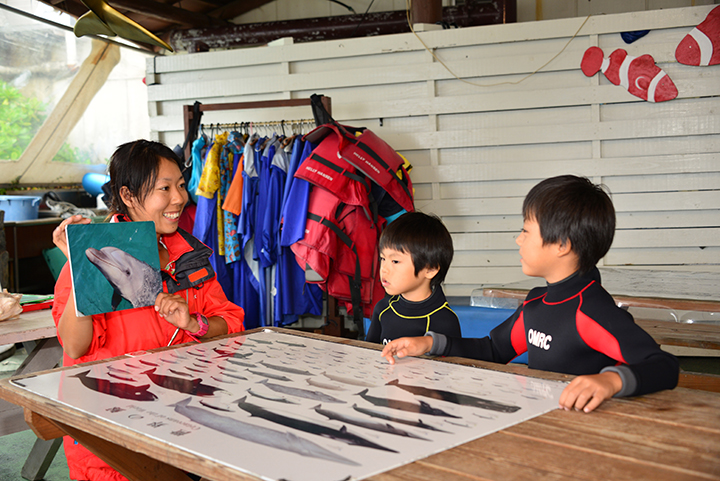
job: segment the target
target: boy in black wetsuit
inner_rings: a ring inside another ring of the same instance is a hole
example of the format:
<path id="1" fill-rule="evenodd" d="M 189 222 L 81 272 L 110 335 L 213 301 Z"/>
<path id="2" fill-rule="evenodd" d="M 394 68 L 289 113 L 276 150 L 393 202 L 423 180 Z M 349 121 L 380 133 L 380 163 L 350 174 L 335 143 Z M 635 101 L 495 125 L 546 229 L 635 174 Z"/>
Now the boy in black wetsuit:
<path id="1" fill-rule="evenodd" d="M 384 343 L 406 336 L 422 336 L 431 331 L 442 335 L 460 337 L 461 333 L 458 317 L 448 305 L 441 286 L 453 257 L 452 238 L 440 219 L 420 212 L 404 213 L 383 230 L 379 243 L 380 257 L 380 277 L 387 296 L 376 304 L 366 341 Z"/>
<path id="2" fill-rule="evenodd" d="M 612 202 L 606 193 L 587 179 L 566 175 L 544 180 L 531 189 L 523 203 L 523 228 L 517 239 L 523 272 L 528 276 L 544 277 L 548 286 L 532 289 L 514 314 L 483 339 L 465 339 L 429 333 L 424 337 L 398 339 L 386 345 L 381 355 L 394 364 L 393 354 L 399 357 L 428 353 L 436 355 L 458 356 L 505 363 L 524 352 L 528 351 L 528 366 L 532 368 L 579 375 L 564 390 L 559 401 L 562 408 L 590 412 L 610 397 L 639 395 L 676 387 L 678 381 L 679 365 L 675 357 L 662 351 L 652 338 L 636 324 L 630 314 L 616 306 L 611 296 L 601 287 L 599 272 L 595 265 L 609 250 L 614 236 L 615 214 Z"/>

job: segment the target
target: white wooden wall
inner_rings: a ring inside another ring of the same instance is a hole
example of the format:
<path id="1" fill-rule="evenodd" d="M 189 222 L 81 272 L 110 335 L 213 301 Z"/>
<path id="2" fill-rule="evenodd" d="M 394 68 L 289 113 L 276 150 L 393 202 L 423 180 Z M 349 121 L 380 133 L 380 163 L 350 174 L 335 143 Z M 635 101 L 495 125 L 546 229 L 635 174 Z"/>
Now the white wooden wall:
<path id="1" fill-rule="evenodd" d="M 591 17 L 563 53 L 540 72 L 518 84 L 478 87 L 457 81 L 411 34 L 236 50 L 157 58 L 149 62 L 147 78 L 153 136 L 171 146 L 182 142 L 182 105 L 198 100 L 204 103 L 309 97 L 314 92 L 332 97 L 334 118 L 346 124 L 369 127 L 412 161 L 417 208 L 440 215 L 452 233 L 457 253 L 446 282 L 448 296 L 466 296 L 480 286 L 523 279 L 514 239 L 522 223 L 520 212 L 523 196 L 542 178 L 567 173 L 587 176 L 610 187 L 618 216 L 618 228 L 613 247 L 601 264 L 631 268 L 720 271 L 720 66 L 702 68 L 679 65 L 674 58 L 675 47 L 688 32 L 705 18 L 712 5 Z M 483 84 L 520 80 L 558 53 L 579 28 L 585 18 L 566 19 L 421 33 L 423 40 L 461 78 Z M 665 103 L 648 103 L 609 83 L 601 74 L 587 79 L 578 68 L 584 51 L 593 44 L 601 47 L 608 56 L 615 48 L 624 48 L 632 55 L 651 54 L 678 86 L 679 98 Z M 204 122 L 260 121 L 309 117 L 309 108 L 300 110 L 205 114 Z M 618 32 L 651 28 L 650 35 L 630 45 L 624 44 Z"/>

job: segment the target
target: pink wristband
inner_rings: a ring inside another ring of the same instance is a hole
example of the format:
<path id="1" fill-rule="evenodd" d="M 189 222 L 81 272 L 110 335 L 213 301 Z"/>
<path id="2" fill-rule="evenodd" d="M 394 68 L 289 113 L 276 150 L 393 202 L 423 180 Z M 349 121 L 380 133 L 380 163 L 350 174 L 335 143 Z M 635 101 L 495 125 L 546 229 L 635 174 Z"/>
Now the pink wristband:
<path id="1" fill-rule="evenodd" d="M 194 333 L 187 331 L 188 335 L 196 341 L 200 342 L 199 338 L 206 334 L 209 329 L 209 323 L 207 317 L 200 313 L 196 312 L 194 314 L 200 327 L 198 331 Z"/>

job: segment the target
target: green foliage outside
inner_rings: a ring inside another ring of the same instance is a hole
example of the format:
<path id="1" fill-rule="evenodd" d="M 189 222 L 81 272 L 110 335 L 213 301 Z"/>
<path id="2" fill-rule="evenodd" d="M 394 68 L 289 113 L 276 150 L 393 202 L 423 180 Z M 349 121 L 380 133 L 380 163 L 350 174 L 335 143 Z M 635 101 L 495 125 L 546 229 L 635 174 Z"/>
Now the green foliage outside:
<path id="1" fill-rule="evenodd" d="M 17 160 L 28 146 L 34 135 L 46 118 L 45 111 L 46 106 L 38 99 L 26 97 L 16 88 L 0 80 L 0 160 Z M 53 160 L 57 161 L 87 164 L 93 164 L 91 152 L 75 148 L 65 142 Z"/>

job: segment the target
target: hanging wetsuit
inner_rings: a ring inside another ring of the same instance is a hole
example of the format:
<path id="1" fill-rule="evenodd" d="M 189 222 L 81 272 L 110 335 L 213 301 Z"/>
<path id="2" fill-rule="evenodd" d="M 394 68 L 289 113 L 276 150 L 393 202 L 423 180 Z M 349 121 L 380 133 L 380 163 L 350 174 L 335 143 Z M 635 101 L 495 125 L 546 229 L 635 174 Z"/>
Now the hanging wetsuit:
<path id="1" fill-rule="evenodd" d="M 260 287 L 257 261 L 254 257 L 254 245 L 253 238 L 255 218 L 255 209 L 257 197 L 258 176 L 256 168 L 256 144 L 261 141 L 255 133 L 245 144 L 243 158 L 243 168 L 242 172 L 243 182 L 242 208 L 238 221 L 238 228 L 241 239 L 242 256 L 240 260 L 240 270 L 236 273 L 241 287 L 237 304 L 244 306 L 248 329 L 258 327 L 262 325 L 260 321 L 262 313 L 260 302 Z"/>
<path id="2" fill-rule="evenodd" d="M 305 283 L 305 271 L 297 262 L 294 254 L 289 246 L 297 240 L 293 239 L 286 245 L 280 240 L 275 283 L 276 292 L 275 299 L 274 320 L 275 326 L 283 326 L 297 321 L 299 314 L 321 315 L 323 306 L 322 297 L 322 290 L 318 285 Z M 294 178 L 294 174 L 301 162 L 315 147 L 309 142 L 303 142 L 299 135 L 294 142 L 282 198 L 282 213 L 280 239 L 284 238 L 286 229 L 286 221 L 298 225 L 302 224 L 300 238 L 304 235 L 305 214 L 307 210 L 307 200 L 308 188 L 305 189 L 304 202 L 300 192 L 301 187 L 294 187 L 295 183 L 309 186 L 306 180 Z M 290 192 L 294 189 L 295 195 L 291 200 Z M 288 232 L 286 237 L 290 239 L 292 235 Z"/>
<path id="3" fill-rule="evenodd" d="M 232 132 L 228 137 L 228 142 L 225 147 L 227 154 L 227 164 L 225 170 L 221 172 L 222 177 L 221 188 L 223 203 L 223 207 L 238 167 L 238 159 L 242 156 L 242 152 L 244 148 L 242 141 L 242 135 L 237 132 Z M 225 255 L 226 263 L 231 263 L 236 261 L 241 257 L 240 239 L 237 230 L 237 217 L 233 212 L 223 209 L 223 220 L 225 244 Z"/>
<path id="4" fill-rule="evenodd" d="M 207 140 L 204 134 L 202 135 L 194 141 L 191 149 L 192 167 L 192 171 L 190 179 L 188 183 L 187 190 L 193 203 L 197 204 L 197 196 L 196 192 L 202 172 L 203 166 L 203 160 L 202 151 L 206 144 Z"/>
<path id="5" fill-rule="evenodd" d="M 217 189 L 219 185 L 219 165 L 213 161 L 211 156 L 215 143 L 208 149 L 208 153 L 203 170 L 203 177 L 198 188 L 198 203 L 193 231 L 194 236 L 214 251 L 210 258 L 211 264 L 216 273 L 217 279 L 229 299 L 237 303 L 232 294 L 233 290 L 232 279 L 227 270 L 224 258 L 217 254 L 218 245 L 217 202 Z M 218 145 L 218 150 L 222 147 Z"/>
<path id="6" fill-rule="evenodd" d="M 284 201 L 283 208 L 281 215 L 283 220 L 283 228 L 281 234 L 281 245 L 287 247 L 304 238 L 306 225 L 306 215 L 308 208 L 308 202 L 310 190 L 310 183 L 303 179 L 294 177 L 294 172 L 292 175 L 292 182 L 288 189 L 288 192 Z M 297 171 L 298 166 L 309 156 L 316 147 L 313 143 L 306 141 L 303 147 L 302 153 L 297 165 L 293 167 L 293 172 Z"/>

